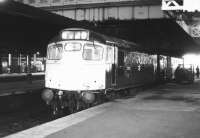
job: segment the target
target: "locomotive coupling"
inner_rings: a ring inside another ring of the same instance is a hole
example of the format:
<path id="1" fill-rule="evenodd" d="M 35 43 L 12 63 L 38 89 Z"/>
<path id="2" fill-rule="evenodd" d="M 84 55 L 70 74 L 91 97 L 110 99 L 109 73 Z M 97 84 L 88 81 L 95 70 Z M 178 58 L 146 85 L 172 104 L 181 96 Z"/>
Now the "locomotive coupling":
<path id="1" fill-rule="evenodd" d="M 50 103 L 54 96 L 54 94 L 52 90 L 50 89 L 44 89 L 42 92 L 41 96 L 42 98 L 46 103 L 47 104 L 49 104 Z"/>

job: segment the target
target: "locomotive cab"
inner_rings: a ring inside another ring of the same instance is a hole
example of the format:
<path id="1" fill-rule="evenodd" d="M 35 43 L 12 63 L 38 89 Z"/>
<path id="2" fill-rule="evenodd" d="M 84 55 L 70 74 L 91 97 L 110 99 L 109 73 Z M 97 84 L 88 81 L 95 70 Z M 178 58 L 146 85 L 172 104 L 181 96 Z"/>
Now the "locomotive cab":
<path id="1" fill-rule="evenodd" d="M 61 39 L 64 41 L 54 42 L 49 44 L 47 52 L 46 78 L 45 83 L 46 81 L 46 87 L 54 89 L 73 91 L 92 90 L 97 90 L 105 88 L 105 79 L 104 52 L 105 46 L 97 42 L 92 42 L 88 40 L 89 32 L 81 30 L 82 31 L 76 30 L 64 30 L 61 34 Z"/>
<path id="2" fill-rule="evenodd" d="M 50 91 L 45 91 L 43 94 L 43 99 L 47 102 L 52 100 L 52 93 L 59 95 L 61 93 L 62 95 L 68 93 L 73 93 L 75 92 L 84 97 L 87 102 L 93 102 L 94 98 L 94 93 L 100 90 L 105 89 L 105 72 L 106 68 L 105 63 L 105 45 L 93 40 L 90 40 L 89 31 L 80 29 L 68 29 L 62 31 L 48 46 L 47 51 L 47 55 L 45 81 L 45 87 Z M 51 99 L 47 98 L 51 97 Z"/>

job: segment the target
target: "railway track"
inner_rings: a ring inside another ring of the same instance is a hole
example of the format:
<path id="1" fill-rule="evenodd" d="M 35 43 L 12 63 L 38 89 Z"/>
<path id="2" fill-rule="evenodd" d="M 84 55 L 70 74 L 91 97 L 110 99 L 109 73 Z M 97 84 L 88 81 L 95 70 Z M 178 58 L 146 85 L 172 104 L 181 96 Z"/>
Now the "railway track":
<path id="1" fill-rule="evenodd" d="M 23 109 L 17 112 L 4 113 L 0 115 L 0 137 L 6 136 L 13 133 L 27 129 L 40 124 L 53 120 L 49 117 L 48 112 L 48 111 L 46 108 L 42 107 L 34 107 L 30 109 Z"/>
<path id="2" fill-rule="evenodd" d="M 52 117 L 51 110 L 44 104 L 46 103 L 38 103 L 40 104 L 36 104 L 31 107 L 27 107 L 20 110 L 16 112 L 12 112 L 0 114 L 0 137 L 3 137 L 20 131 L 39 125 L 56 119 L 70 114 L 66 112 L 58 117 Z M 138 89 L 130 92 L 129 93 L 121 91 L 117 93 L 110 95 L 110 97 L 105 99 L 106 100 L 101 100 L 101 102 L 91 105 L 84 109 L 82 109 L 79 111 L 92 107 L 108 102 L 115 99 L 124 98 L 130 98 L 135 96 L 137 92 L 142 90 L 143 89 Z"/>

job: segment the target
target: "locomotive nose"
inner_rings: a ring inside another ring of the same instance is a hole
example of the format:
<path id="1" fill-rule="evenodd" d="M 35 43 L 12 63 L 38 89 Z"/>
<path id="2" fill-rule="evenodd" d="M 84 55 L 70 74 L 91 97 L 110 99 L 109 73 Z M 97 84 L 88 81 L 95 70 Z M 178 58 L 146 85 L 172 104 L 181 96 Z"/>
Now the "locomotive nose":
<path id="1" fill-rule="evenodd" d="M 42 99 L 47 103 L 45 104 L 49 104 L 52 99 L 53 99 L 54 95 L 53 91 L 49 89 L 44 89 L 41 95 Z"/>

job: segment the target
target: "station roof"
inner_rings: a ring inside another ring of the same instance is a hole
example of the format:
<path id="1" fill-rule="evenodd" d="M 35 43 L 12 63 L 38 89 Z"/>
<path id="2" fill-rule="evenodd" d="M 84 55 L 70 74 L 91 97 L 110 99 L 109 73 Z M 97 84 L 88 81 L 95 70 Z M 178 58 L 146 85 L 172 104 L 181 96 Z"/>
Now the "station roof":
<path id="1" fill-rule="evenodd" d="M 71 19 L 48 12 L 37 8 L 20 3 L 8 0 L 4 2 L 0 3 L 0 54 L 3 48 L 3 52 L 8 50 L 9 51 L 18 50 L 23 53 L 27 53 L 27 51 L 29 51 L 34 52 L 38 50 L 42 51 L 46 51 L 46 46 L 48 42 L 55 34 L 57 32 L 63 28 L 71 27 L 71 25 L 76 25 L 77 22 Z"/>
<path id="2" fill-rule="evenodd" d="M 134 42 L 135 42 L 141 45 L 140 50 L 144 50 L 151 53 L 156 53 L 175 56 L 179 56 L 187 52 L 193 52 L 200 51 L 199 45 L 194 42 L 193 38 L 188 35 L 176 22 L 171 19 L 156 19 L 124 21 L 114 20 L 116 21 L 106 21 L 102 23 L 89 24 L 89 23 L 85 21 L 81 22 L 77 21 L 61 16 L 36 8 L 20 3 L 12 1 L 7 1 L 0 4 L 0 16 L 1 20 L 0 25 L 0 53 L 9 50 L 14 51 L 18 49 L 20 52 L 24 53 L 28 51 L 32 53 L 38 51 L 46 52 L 46 47 L 51 38 L 59 31 L 65 28 L 76 27 L 80 27 L 93 30 L 105 34 L 110 35 Z"/>
<path id="3" fill-rule="evenodd" d="M 148 20 L 143 20 L 121 21 L 107 21 L 98 24 L 98 31 L 102 31 L 108 35 L 113 35 L 120 38 L 135 42 L 139 44 L 140 44 L 140 50 L 149 52 L 150 53 L 156 53 L 165 55 L 176 56 L 181 56 L 186 53 L 200 53 L 200 45 L 198 45 L 192 37 L 188 34 L 172 19 L 150 19 Z"/>

